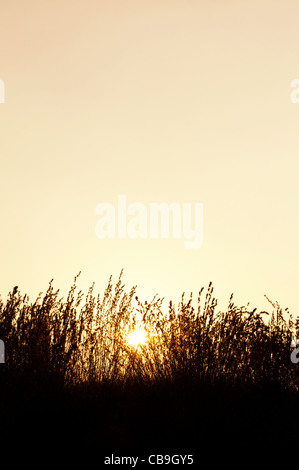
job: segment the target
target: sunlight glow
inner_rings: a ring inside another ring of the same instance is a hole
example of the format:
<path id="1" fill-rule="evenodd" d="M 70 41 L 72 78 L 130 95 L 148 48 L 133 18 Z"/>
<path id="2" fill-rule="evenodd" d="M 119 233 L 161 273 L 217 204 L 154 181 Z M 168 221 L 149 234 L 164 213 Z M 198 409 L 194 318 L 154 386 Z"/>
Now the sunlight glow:
<path id="1" fill-rule="evenodd" d="M 136 348 L 140 345 L 144 345 L 148 339 L 148 337 L 146 332 L 144 329 L 138 328 L 131 332 L 128 337 L 128 343 L 132 346 L 136 347 Z"/>

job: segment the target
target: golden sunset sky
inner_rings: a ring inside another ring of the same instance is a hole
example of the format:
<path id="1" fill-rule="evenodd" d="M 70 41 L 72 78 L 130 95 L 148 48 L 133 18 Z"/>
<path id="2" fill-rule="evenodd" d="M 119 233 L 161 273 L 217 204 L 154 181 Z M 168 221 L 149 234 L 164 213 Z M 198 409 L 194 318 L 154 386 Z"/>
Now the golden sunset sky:
<path id="1" fill-rule="evenodd" d="M 103 292 L 110 274 L 116 281 L 122 267 L 127 288 L 137 284 L 140 298 L 150 300 L 155 293 L 178 302 L 183 291 L 195 293 L 212 280 L 215 295 L 224 309 L 233 291 L 236 304 L 272 310 L 264 294 L 296 316 L 299 312 L 298 287 L 299 184 L 299 106 L 290 101 L 291 81 L 299 76 L 299 0 L 126 0 L 0 0 L 0 78 L 5 84 L 5 103 L 0 105 L 1 211 L 1 263 L 0 290 L 2 298 L 16 285 L 33 300 L 40 291 L 45 291 L 51 278 L 64 295 L 81 269 L 79 287 L 85 291 L 95 280 L 95 292 Z M 94 231 L 98 218 L 94 210 L 101 201 L 116 205 L 118 194 L 125 194 L 129 203 L 140 202 L 148 206 L 151 202 L 204 203 L 204 242 L 199 250 L 185 250 L 183 239 L 99 239 Z"/>

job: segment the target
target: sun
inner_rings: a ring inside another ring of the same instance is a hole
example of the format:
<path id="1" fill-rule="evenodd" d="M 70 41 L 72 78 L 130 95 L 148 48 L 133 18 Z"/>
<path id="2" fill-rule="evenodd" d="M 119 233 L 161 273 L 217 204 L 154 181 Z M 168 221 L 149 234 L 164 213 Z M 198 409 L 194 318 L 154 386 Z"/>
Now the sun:
<path id="1" fill-rule="evenodd" d="M 132 346 L 136 348 L 143 345 L 147 342 L 148 338 L 146 331 L 140 328 L 134 330 L 129 334 L 128 339 L 128 343 Z"/>

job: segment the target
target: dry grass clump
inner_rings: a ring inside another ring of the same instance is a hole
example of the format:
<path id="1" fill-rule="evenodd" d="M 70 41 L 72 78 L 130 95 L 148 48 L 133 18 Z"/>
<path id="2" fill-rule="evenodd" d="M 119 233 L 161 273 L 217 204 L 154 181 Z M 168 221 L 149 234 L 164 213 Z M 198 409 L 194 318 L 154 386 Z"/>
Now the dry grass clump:
<path id="1" fill-rule="evenodd" d="M 111 276 L 102 297 L 93 293 L 94 285 L 90 287 L 85 299 L 81 291 L 76 292 L 77 275 L 66 299 L 59 298 L 59 290 L 54 291 L 52 281 L 43 297 L 41 295 L 31 304 L 27 295 L 22 296 L 16 286 L 10 293 L 5 304 L 0 298 L 0 334 L 6 345 L 6 363 L 0 374 L 8 380 L 26 375 L 31 380 L 55 381 L 65 387 L 95 383 L 127 384 L 137 381 L 144 384 L 181 380 L 188 380 L 209 383 L 224 383 L 241 386 L 276 384 L 283 388 L 296 387 L 296 369 L 290 360 L 290 344 L 295 332 L 295 325 L 287 310 L 283 312 L 279 305 L 269 301 L 274 309 L 268 323 L 263 318 L 264 313 L 234 305 L 232 295 L 226 312 L 216 312 L 217 300 L 212 296 L 213 288 L 210 282 L 202 303 L 204 287 L 199 291 L 196 307 L 192 296 L 186 301 L 184 293 L 177 307 L 170 301 L 166 315 L 162 310 L 163 299 L 155 297 L 151 302 L 142 302 L 136 295 L 136 286 L 125 293 L 121 271 L 117 284 L 113 286 Z M 135 348 L 128 343 L 128 335 L 139 324 L 148 334 L 148 342 Z"/>
<path id="2" fill-rule="evenodd" d="M 286 308 L 287 319 L 279 305 L 272 303 L 273 311 L 268 324 L 262 318 L 263 313 L 234 305 L 232 295 L 226 312 L 216 312 L 217 300 L 212 297 L 213 290 L 212 283 L 210 283 L 202 306 L 201 298 L 204 288 L 199 291 L 196 309 L 193 305 L 192 293 L 186 302 L 183 295 L 177 308 L 170 302 L 167 316 L 162 313 L 160 299 L 144 306 L 139 301 L 139 310 L 143 315 L 143 321 L 153 339 L 149 344 L 144 347 L 140 356 L 140 375 L 150 380 L 188 378 L 210 383 L 225 383 L 239 386 L 276 384 L 284 388 L 293 388 L 296 382 L 296 370 L 290 360 L 290 346 L 294 331 L 294 323 Z"/>

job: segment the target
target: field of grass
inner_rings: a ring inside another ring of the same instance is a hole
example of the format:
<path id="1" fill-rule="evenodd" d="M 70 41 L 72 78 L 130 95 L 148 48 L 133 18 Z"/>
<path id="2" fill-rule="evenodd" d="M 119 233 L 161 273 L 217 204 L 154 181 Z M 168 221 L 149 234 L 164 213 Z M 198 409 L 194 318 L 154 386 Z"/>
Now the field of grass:
<path id="1" fill-rule="evenodd" d="M 96 455 L 100 463 L 108 454 L 137 455 L 152 453 L 191 454 L 200 456 L 205 452 L 223 451 L 252 450 L 292 444 L 297 440 L 298 400 L 298 366 L 290 360 L 291 342 L 298 332 L 291 316 L 276 303 L 269 301 L 270 311 L 266 313 L 235 306 L 232 296 L 225 312 L 218 311 L 211 282 L 206 289 L 201 288 L 196 299 L 183 296 L 178 306 L 170 302 L 166 314 L 162 309 L 163 300 L 158 298 L 143 302 L 137 296 L 136 287 L 126 291 L 121 274 L 114 286 L 111 277 L 103 294 L 94 295 L 94 285 L 87 293 L 77 292 L 76 277 L 66 299 L 61 298 L 50 282 L 47 292 L 32 302 L 15 287 L 9 294 L 6 302 L 0 300 L 0 338 L 5 342 L 5 364 L 0 364 L 0 415 L 2 448 L 16 449 L 24 456 L 38 448 L 46 456 L 61 449 L 66 455 Z M 135 346 L 129 343 L 130 332 L 141 328 L 147 334 L 145 343 Z"/>

